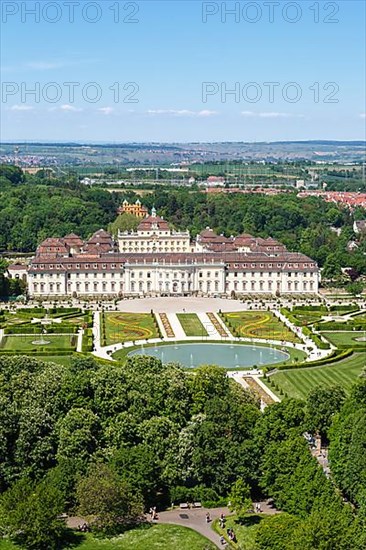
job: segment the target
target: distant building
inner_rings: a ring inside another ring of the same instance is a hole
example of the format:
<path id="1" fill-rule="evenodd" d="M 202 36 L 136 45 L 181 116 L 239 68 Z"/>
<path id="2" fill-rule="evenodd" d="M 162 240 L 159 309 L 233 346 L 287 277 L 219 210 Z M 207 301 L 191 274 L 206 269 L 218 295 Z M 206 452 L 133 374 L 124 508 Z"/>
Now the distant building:
<path id="1" fill-rule="evenodd" d="M 223 177 L 213 176 L 209 176 L 206 181 L 207 182 L 203 182 L 203 186 L 204 185 L 207 187 L 224 187 L 225 185 L 225 178 Z"/>
<path id="2" fill-rule="evenodd" d="M 28 266 L 23 264 L 13 264 L 8 266 L 7 271 L 7 275 L 9 278 L 16 279 L 21 279 L 25 281 L 26 281 L 27 277 L 27 274 Z"/>
<path id="3" fill-rule="evenodd" d="M 148 214 L 148 210 L 145 206 L 144 207 L 138 199 L 134 204 L 129 203 L 127 200 L 124 200 L 121 207 L 117 210 L 119 214 L 126 213 L 131 214 L 137 217 L 138 218 L 144 218 L 149 215 Z"/>

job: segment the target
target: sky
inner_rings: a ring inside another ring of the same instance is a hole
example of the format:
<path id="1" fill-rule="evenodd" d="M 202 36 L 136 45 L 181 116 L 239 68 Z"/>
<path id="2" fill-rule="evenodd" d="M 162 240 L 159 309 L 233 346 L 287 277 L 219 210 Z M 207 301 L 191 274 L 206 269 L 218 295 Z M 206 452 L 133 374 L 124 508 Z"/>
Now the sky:
<path id="1" fill-rule="evenodd" d="M 213 1 L 185 0 L 145 1 L 103 0 L 10 1 L 1 0 L 1 116 L 0 137 L 2 141 L 168 142 L 265 141 L 326 139 L 335 140 L 365 140 L 365 66 L 366 30 L 365 2 L 356 0 L 320 1 Z"/>

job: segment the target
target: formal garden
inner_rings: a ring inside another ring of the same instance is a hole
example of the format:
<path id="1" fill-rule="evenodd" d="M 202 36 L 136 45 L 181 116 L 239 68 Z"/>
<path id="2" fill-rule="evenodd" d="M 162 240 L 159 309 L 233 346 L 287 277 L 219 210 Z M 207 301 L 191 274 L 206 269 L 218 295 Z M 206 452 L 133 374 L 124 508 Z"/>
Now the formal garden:
<path id="1" fill-rule="evenodd" d="M 158 325 L 155 317 L 153 313 L 140 313 L 108 312 L 103 312 L 101 321 L 102 331 L 102 345 L 106 346 L 117 343 L 158 338 L 160 334 Z"/>
<path id="2" fill-rule="evenodd" d="M 30 308 L 9 308 L 0 311 L 0 328 L 3 334 L 0 344 L 0 354 L 25 354 L 33 356 L 52 357 L 52 359 L 59 359 L 61 363 L 69 362 L 67 358 L 77 351 L 79 332 L 83 328 L 83 337 L 81 341 L 81 350 L 85 353 L 92 351 L 92 312 L 83 313 L 80 308 L 64 307 L 52 307 L 48 308 L 36 307 Z"/>
<path id="3" fill-rule="evenodd" d="M 301 340 L 278 319 L 272 312 L 264 311 L 259 311 L 255 312 L 249 311 L 241 311 L 243 312 L 219 313 L 222 319 L 234 336 L 248 338 L 257 338 L 301 343 Z"/>

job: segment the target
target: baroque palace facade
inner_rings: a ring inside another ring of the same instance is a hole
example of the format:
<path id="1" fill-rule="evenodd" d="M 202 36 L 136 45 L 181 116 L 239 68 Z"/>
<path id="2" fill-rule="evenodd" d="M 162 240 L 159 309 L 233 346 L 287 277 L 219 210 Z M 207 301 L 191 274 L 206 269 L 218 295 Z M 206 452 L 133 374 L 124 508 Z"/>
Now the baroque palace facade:
<path id="1" fill-rule="evenodd" d="M 157 215 L 153 208 L 152 214 L 142 219 L 135 232 L 119 232 L 117 241 L 101 228 L 86 242 L 73 233 L 63 238 L 49 238 L 40 244 L 28 268 L 28 292 L 31 297 L 84 297 L 104 297 L 182 295 L 244 295 L 249 293 L 292 294 L 314 294 L 318 292 L 319 270 L 317 264 L 303 254 L 288 252 L 284 245 L 273 239 L 256 238 L 247 234 L 229 237 L 218 235 L 208 227 L 192 241 L 189 232 L 177 232 L 171 229 L 167 221 Z"/>

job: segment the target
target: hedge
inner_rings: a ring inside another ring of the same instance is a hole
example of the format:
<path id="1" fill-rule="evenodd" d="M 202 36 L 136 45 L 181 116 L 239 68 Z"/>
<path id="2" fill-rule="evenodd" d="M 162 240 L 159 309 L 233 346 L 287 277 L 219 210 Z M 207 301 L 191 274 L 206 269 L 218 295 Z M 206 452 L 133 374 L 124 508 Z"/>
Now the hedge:
<path id="1" fill-rule="evenodd" d="M 358 324 L 351 322 L 336 322 L 330 321 L 325 323 L 318 323 L 314 326 L 315 330 L 320 331 L 365 331 L 366 329 L 366 321 L 364 322 L 359 321 Z"/>
<path id="2" fill-rule="evenodd" d="M 40 331 L 40 327 L 43 327 L 43 325 L 36 324 L 38 325 L 19 325 L 11 327 L 6 327 L 3 332 L 7 335 L 28 334 L 40 334 L 44 330 Z M 61 326 L 55 325 L 57 326 L 47 326 L 46 333 L 49 334 L 74 334 L 78 331 L 78 327 L 74 325 L 67 326 L 59 325 Z"/>
<path id="3" fill-rule="evenodd" d="M 83 336 L 82 347 L 82 352 L 84 352 L 84 353 L 93 351 L 93 337 L 92 330 L 93 329 L 90 328 L 86 329 Z"/>
<path id="4" fill-rule="evenodd" d="M 61 356 L 72 355 L 76 348 L 75 346 L 67 350 L 63 349 L 65 348 L 60 349 L 54 348 L 48 350 L 36 349 L 27 350 L 26 352 L 21 353 L 17 350 L 0 350 L 0 355 L 23 356 L 39 355 L 40 356 Z"/>
<path id="5" fill-rule="evenodd" d="M 285 308 L 281 308 L 280 311 L 280 313 L 286 317 L 290 322 L 296 326 L 302 326 L 301 322 L 297 319 L 294 316 L 292 312 Z"/>
<path id="6" fill-rule="evenodd" d="M 346 305 L 342 304 L 344 305 L 333 305 L 329 306 L 329 311 L 334 311 L 336 310 L 341 311 L 345 311 L 351 313 L 355 312 L 360 310 L 360 309 L 359 305 L 355 304 L 350 305 Z"/>
<path id="7" fill-rule="evenodd" d="M 293 310 L 293 314 L 295 311 L 300 313 L 303 312 L 316 311 L 327 312 L 328 310 L 326 306 L 324 305 L 309 305 L 305 306 L 296 306 Z"/>
<path id="8" fill-rule="evenodd" d="M 314 361 L 288 365 L 289 364 L 284 364 L 277 367 L 277 370 L 298 369 L 320 366 L 330 365 L 340 361 L 352 355 L 354 351 L 354 349 L 347 348 L 340 353 L 334 352 L 326 358 Z"/>

